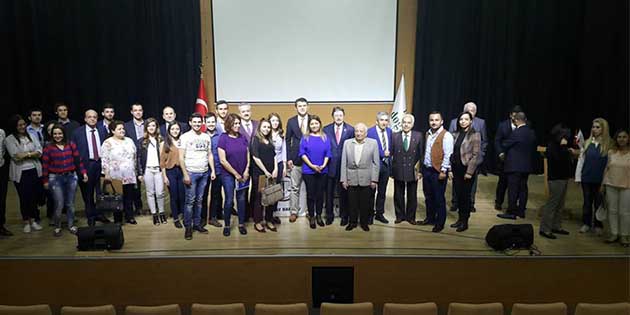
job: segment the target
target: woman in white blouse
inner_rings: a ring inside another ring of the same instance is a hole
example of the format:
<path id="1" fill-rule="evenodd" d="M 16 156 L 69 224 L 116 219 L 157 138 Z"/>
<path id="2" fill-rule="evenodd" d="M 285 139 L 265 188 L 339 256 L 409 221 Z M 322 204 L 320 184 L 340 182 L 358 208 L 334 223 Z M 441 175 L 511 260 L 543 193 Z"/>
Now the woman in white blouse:
<path id="1" fill-rule="evenodd" d="M 144 137 L 139 140 L 138 151 L 138 179 L 144 182 L 146 187 L 146 194 L 147 200 L 153 219 L 153 225 L 167 224 L 167 219 L 164 210 L 164 201 L 165 197 L 164 186 L 164 182 L 160 166 L 160 146 L 163 141 L 161 137 L 157 120 L 154 118 L 149 118 L 145 121 L 144 128 Z"/>
<path id="2" fill-rule="evenodd" d="M 123 188 L 123 200 L 125 217 L 126 223 L 134 225 L 137 223 L 134 217 L 133 208 L 134 188 L 137 182 L 137 172 L 136 145 L 132 139 L 125 137 L 124 123 L 121 121 L 115 121 L 109 124 L 110 131 L 114 134 L 104 142 L 102 146 L 101 153 L 102 168 L 106 183 L 114 180 L 121 181 Z M 114 213 L 115 223 L 122 223 L 122 213 Z"/>
<path id="3" fill-rule="evenodd" d="M 276 154 L 275 158 L 278 163 L 278 182 L 281 182 L 284 177 L 286 177 L 287 168 L 286 167 L 287 154 L 286 147 L 286 142 L 284 137 L 284 133 L 281 118 L 278 113 L 275 112 L 268 115 L 268 120 L 270 121 L 272 129 L 272 139 Z M 272 220 L 273 224 L 280 224 L 281 220 L 275 215 Z M 277 202 L 270 211 L 277 211 Z"/>
<path id="4" fill-rule="evenodd" d="M 9 135 L 5 141 L 6 147 L 11 159 L 9 173 L 9 179 L 14 182 L 19 197 L 20 205 L 20 210 L 24 224 L 23 233 L 29 233 L 33 230 L 41 230 L 42 228 L 37 221 L 39 220 L 39 210 L 37 206 L 37 199 L 32 196 L 40 196 L 43 191 L 43 185 L 39 178 L 42 176 L 42 168 L 39 159 L 42 154 L 42 148 L 37 139 L 32 139 L 26 130 L 26 122 L 20 115 L 14 115 L 9 122 Z"/>

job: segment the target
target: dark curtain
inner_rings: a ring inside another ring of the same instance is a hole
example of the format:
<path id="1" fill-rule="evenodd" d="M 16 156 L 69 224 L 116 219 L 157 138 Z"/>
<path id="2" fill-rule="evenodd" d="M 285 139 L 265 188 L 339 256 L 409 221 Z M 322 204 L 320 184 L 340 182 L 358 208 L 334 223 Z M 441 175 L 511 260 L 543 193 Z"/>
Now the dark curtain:
<path id="1" fill-rule="evenodd" d="M 70 105 L 71 117 L 82 122 L 85 109 L 94 108 L 100 113 L 104 102 L 114 103 L 117 119 L 131 119 L 130 106 L 133 102 L 140 102 L 145 107 L 145 117 L 156 116 L 161 117 L 161 108 L 168 103 L 184 116 L 192 111 L 195 102 L 199 79 L 199 66 L 201 58 L 199 0 L 30 0 L 7 0 L 0 3 L 0 27 L 2 31 L 3 71 L 6 81 L 1 88 L 0 104 L 6 117 L 15 113 L 25 114 L 30 107 L 38 107 L 44 110 L 45 120 L 53 119 L 54 102 L 63 101 Z"/>
<path id="2" fill-rule="evenodd" d="M 498 122 L 507 118 L 507 113 L 514 104 L 522 105 L 536 131 L 540 145 L 544 144 L 551 126 L 562 121 L 574 129 L 581 128 L 588 137 L 592 118 L 605 117 L 611 123 L 611 133 L 618 128 L 627 128 L 630 120 L 628 90 L 628 0 L 595 1 L 591 0 L 421 0 L 419 4 L 415 71 L 414 112 L 419 130 L 427 130 L 428 113 L 433 110 L 440 110 L 445 116 L 445 124 L 458 115 L 467 101 L 475 101 L 478 106 L 478 116 L 486 120 L 492 142 Z"/>

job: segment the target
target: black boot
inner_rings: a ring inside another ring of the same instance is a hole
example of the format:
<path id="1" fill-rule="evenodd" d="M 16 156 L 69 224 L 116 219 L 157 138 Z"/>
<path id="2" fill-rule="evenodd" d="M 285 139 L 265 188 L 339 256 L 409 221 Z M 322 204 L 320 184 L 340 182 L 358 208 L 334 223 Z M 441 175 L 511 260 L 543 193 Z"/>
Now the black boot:
<path id="1" fill-rule="evenodd" d="M 160 221 L 160 223 L 165 224 L 167 223 L 167 218 L 165 214 L 164 213 L 160 213 L 159 215 Z"/>
<path id="2" fill-rule="evenodd" d="M 461 226 L 457 227 L 456 232 L 462 232 L 467 230 L 468 228 L 468 220 L 466 219 L 464 220 L 462 220 L 460 225 Z"/>
<path id="3" fill-rule="evenodd" d="M 160 225 L 160 222 L 158 214 L 153 214 L 153 225 Z"/>
<path id="4" fill-rule="evenodd" d="M 455 223 L 450 225 L 451 228 L 457 228 L 461 226 L 462 224 L 462 223 L 461 219 L 458 219 Z"/>

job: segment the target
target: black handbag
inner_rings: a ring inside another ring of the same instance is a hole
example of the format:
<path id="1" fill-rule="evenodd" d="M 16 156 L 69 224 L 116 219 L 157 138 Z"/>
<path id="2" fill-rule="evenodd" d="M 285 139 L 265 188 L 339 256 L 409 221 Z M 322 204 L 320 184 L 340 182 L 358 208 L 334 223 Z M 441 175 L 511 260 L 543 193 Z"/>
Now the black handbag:
<path id="1" fill-rule="evenodd" d="M 97 195 L 96 200 L 96 210 L 102 212 L 107 212 L 111 211 L 116 212 L 123 210 L 123 196 L 117 193 L 112 183 L 111 182 L 107 183 L 103 183 L 101 193 Z M 111 186 L 112 193 L 107 192 L 106 187 Z"/>

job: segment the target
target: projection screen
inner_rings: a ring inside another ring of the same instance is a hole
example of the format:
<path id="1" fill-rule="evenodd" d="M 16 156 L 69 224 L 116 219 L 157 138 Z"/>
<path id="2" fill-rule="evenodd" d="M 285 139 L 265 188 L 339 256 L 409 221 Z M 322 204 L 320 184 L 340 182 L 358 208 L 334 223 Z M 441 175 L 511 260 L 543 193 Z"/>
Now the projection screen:
<path id="1" fill-rule="evenodd" d="M 305 97 L 311 102 L 392 102 L 394 94 L 396 46 L 397 0 L 212 0 L 212 11 L 216 99 L 232 102 L 292 102 L 299 97 Z"/>

